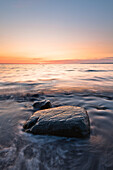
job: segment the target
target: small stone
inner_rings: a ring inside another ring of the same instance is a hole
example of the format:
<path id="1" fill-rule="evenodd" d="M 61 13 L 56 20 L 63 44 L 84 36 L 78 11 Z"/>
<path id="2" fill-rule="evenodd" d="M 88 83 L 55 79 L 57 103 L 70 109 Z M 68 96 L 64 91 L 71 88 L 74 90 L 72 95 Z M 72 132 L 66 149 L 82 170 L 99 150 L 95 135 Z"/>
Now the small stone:
<path id="1" fill-rule="evenodd" d="M 45 100 L 43 101 L 38 101 L 33 104 L 34 109 L 38 109 L 41 110 L 45 109 L 52 108 L 51 102 L 48 100 L 47 101 Z"/>

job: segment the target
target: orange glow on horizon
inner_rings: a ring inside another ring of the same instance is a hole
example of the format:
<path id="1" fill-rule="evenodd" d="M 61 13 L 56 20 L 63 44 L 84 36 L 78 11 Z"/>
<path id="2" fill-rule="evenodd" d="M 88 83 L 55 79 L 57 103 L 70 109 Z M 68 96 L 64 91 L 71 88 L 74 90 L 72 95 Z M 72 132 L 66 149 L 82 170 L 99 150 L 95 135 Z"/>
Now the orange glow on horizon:
<path id="1" fill-rule="evenodd" d="M 112 47 L 109 44 L 108 46 L 104 44 L 105 45 L 99 45 L 94 43 L 90 44 L 82 44 L 66 43 L 62 44 L 57 42 L 58 43 L 50 44 L 40 44 L 40 46 L 37 45 L 37 44 L 28 43 L 20 45 L 20 47 L 18 43 L 14 45 L 14 42 L 13 44 L 8 46 L 4 45 L 2 49 L 0 49 L 0 63 L 10 63 L 37 64 L 43 63 L 46 64 L 52 64 L 74 63 L 72 62 L 78 63 L 82 61 L 83 60 L 89 60 L 89 61 L 93 60 L 97 60 L 108 57 L 112 57 L 113 55 Z"/>

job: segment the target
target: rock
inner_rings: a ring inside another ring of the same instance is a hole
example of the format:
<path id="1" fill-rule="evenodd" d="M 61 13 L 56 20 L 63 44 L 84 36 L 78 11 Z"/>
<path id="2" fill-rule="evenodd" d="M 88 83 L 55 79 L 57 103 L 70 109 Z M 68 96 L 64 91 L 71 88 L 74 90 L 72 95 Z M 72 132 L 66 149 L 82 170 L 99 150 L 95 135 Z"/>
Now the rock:
<path id="1" fill-rule="evenodd" d="M 38 101 L 33 104 L 34 109 L 38 109 L 42 110 L 45 109 L 52 108 L 51 102 L 48 100 L 47 101 L 45 100 L 43 101 Z"/>
<path id="2" fill-rule="evenodd" d="M 28 129 L 35 125 L 37 123 L 38 117 L 36 118 L 32 118 L 32 120 L 28 120 L 26 125 L 25 123 L 23 126 L 24 129 Z"/>
<path id="3" fill-rule="evenodd" d="M 85 138 L 89 136 L 90 132 L 90 125 L 89 118 L 87 113 L 84 109 L 80 107 L 70 106 L 60 106 L 62 107 L 57 107 L 49 109 L 43 110 L 38 111 L 33 114 L 30 118 L 24 125 L 24 129 L 33 134 L 53 135 L 58 136 L 72 137 Z"/>

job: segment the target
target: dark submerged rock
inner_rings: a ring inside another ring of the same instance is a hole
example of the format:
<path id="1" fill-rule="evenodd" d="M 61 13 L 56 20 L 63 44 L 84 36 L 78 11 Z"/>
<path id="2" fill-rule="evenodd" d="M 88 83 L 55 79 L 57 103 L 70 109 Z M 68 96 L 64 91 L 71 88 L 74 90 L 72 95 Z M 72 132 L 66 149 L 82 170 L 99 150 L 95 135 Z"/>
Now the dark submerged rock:
<path id="1" fill-rule="evenodd" d="M 25 124 L 24 127 L 24 129 L 29 129 L 29 132 L 33 134 L 34 134 L 53 135 L 58 136 L 72 137 L 85 138 L 89 136 L 90 134 L 90 125 L 89 118 L 87 113 L 84 109 L 80 107 L 70 106 L 62 106 L 60 107 L 59 107 L 43 110 L 35 112 Z"/>
<path id="2" fill-rule="evenodd" d="M 34 109 L 38 109 L 42 110 L 45 109 L 52 108 L 52 105 L 50 101 L 48 99 L 47 101 L 45 100 L 43 101 L 38 101 L 33 104 Z"/>
<path id="3" fill-rule="evenodd" d="M 35 117 L 37 118 L 32 118 L 32 119 L 27 121 L 23 126 L 24 129 L 28 129 L 35 125 L 39 117 Z"/>

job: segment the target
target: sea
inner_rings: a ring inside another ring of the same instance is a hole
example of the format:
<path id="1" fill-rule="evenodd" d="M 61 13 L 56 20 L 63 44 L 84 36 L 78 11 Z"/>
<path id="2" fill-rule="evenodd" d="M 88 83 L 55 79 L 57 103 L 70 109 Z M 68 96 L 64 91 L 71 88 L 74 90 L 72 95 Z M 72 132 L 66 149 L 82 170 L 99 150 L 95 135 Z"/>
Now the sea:
<path id="1" fill-rule="evenodd" d="M 0 170 L 113 170 L 113 64 L 0 64 Z M 68 105 L 83 107 L 87 110 L 90 121 L 90 137 L 86 139 L 72 138 L 43 135 L 33 135 L 23 131 L 23 123 L 34 113 L 33 104 L 36 101 L 41 101 L 43 100 L 50 100 L 53 107 Z"/>

